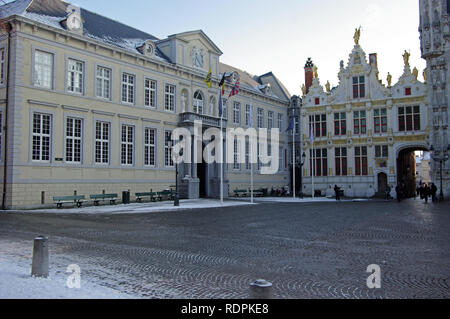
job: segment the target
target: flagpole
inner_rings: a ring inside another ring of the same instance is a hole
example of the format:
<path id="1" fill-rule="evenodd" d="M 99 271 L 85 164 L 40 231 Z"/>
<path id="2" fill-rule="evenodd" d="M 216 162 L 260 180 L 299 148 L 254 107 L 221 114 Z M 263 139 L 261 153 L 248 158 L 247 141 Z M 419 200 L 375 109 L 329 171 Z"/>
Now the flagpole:
<path id="1" fill-rule="evenodd" d="M 251 136 L 249 141 L 250 147 L 250 152 L 251 172 L 251 202 L 253 205 L 254 201 L 254 181 L 253 162 L 254 158 L 253 157 L 253 139 Z M 249 122 L 249 123 L 252 129 L 253 127 L 253 98 L 251 97 L 250 115 Z"/>
<path id="2" fill-rule="evenodd" d="M 222 110 L 221 121 L 220 119 L 221 127 L 221 135 L 220 133 L 221 139 L 221 167 L 220 180 L 221 178 L 220 185 L 220 197 L 221 203 L 223 206 L 224 202 L 224 193 L 223 195 L 224 189 L 223 181 L 224 177 L 224 173 L 223 169 L 224 165 L 224 151 L 223 132 L 223 112 Z"/>
<path id="3" fill-rule="evenodd" d="M 313 129 L 312 130 L 313 135 L 311 140 L 312 146 L 312 168 L 313 166 L 312 173 L 312 198 L 315 199 L 315 187 L 314 180 L 316 164 L 315 161 L 315 154 L 314 147 L 315 133 Z"/>
<path id="4" fill-rule="evenodd" d="M 293 172 L 293 198 L 295 201 L 296 197 L 296 193 L 295 195 L 296 187 L 296 179 L 295 172 L 296 160 L 296 156 L 295 139 L 296 129 L 295 112 L 294 114 L 294 127 L 292 131 L 293 133 Z"/>

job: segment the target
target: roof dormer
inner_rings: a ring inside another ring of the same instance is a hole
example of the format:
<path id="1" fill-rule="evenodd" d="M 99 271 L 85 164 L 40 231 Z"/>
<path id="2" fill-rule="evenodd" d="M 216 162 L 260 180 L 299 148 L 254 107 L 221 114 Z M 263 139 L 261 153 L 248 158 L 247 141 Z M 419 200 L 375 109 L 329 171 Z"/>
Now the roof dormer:
<path id="1" fill-rule="evenodd" d="M 135 48 L 142 54 L 147 57 L 154 57 L 155 55 L 156 47 L 155 43 L 151 40 L 147 40 Z"/>
<path id="2" fill-rule="evenodd" d="M 61 25 L 69 31 L 71 32 L 78 33 L 82 34 L 83 32 L 83 19 L 82 19 L 80 7 L 79 7 L 75 5 L 69 5 L 66 10 L 67 14 L 66 18 L 62 21 L 61 20 Z"/>

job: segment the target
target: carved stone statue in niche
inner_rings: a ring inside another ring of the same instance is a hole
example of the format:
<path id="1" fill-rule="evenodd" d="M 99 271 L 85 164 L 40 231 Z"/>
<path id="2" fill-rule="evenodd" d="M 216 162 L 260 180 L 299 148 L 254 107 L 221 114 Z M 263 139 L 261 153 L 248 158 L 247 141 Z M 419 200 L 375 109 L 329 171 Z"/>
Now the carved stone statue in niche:
<path id="1" fill-rule="evenodd" d="M 185 113 L 186 111 L 186 105 L 187 99 L 186 94 L 184 91 L 181 96 L 181 113 Z"/>
<path id="2" fill-rule="evenodd" d="M 214 107 L 214 99 L 211 99 L 209 105 L 209 115 L 211 116 L 213 115 Z"/>
<path id="3" fill-rule="evenodd" d="M 438 109 L 434 109 L 433 112 L 433 126 L 436 128 L 440 127 L 439 126 L 439 113 Z"/>

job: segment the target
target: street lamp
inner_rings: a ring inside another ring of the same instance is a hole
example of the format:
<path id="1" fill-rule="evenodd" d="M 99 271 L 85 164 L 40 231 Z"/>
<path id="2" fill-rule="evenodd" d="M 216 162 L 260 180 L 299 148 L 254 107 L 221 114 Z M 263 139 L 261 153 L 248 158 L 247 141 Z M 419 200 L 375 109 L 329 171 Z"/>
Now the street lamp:
<path id="1" fill-rule="evenodd" d="M 173 158 L 173 155 L 171 159 L 175 159 L 176 178 L 175 189 L 174 202 L 174 206 L 176 207 L 180 206 L 180 203 L 178 189 L 178 158 Z M 172 154 L 173 154 L 173 151 L 174 143 L 171 139 L 169 142 L 169 146 L 170 146 L 172 150 Z"/>
<path id="2" fill-rule="evenodd" d="M 450 145 L 448 145 L 447 149 L 442 149 L 442 152 L 438 150 L 435 150 L 434 146 L 430 146 L 430 151 L 432 154 L 432 158 L 435 162 L 439 162 L 440 166 L 440 191 L 439 200 L 440 202 L 444 201 L 443 184 L 443 169 L 445 162 L 447 162 L 450 158 L 450 153 L 449 155 L 450 149 Z"/>

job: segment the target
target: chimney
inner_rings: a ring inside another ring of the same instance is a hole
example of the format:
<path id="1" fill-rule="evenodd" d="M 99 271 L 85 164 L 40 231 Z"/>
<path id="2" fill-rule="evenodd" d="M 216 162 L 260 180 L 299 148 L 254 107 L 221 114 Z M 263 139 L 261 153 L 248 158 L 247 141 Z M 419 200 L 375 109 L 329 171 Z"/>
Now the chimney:
<path id="1" fill-rule="evenodd" d="M 305 80 L 306 92 L 308 93 L 311 86 L 312 86 L 313 82 L 313 69 L 314 65 L 310 57 L 308 59 L 305 65 Z"/>

